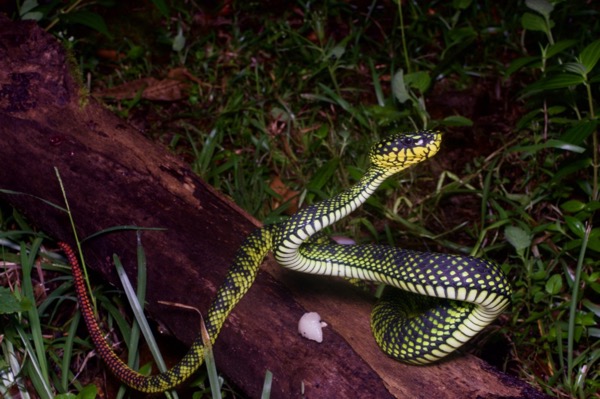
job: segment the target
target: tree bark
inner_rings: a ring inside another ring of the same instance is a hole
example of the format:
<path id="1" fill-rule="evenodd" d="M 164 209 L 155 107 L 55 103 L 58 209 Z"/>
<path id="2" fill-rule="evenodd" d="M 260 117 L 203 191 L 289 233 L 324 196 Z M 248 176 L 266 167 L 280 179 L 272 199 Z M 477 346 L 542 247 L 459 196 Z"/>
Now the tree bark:
<path id="1" fill-rule="evenodd" d="M 143 232 L 143 241 L 148 261 L 148 312 L 188 345 L 198 332 L 196 315 L 161 305 L 157 301 L 185 303 L 205 312 L 225 274 L 234 254 L 244 237 L 256 224 L 248 215 L 195 176 L 184 163 L 144 137 L 83 93 L 82 89 L 73 79 L 65 52 L 57 41 L 32 23 L 11 21 L 0 15 L 0 188 L 22 192 L 29 195 L 0 195 L 26 215 L 32 223 L 57 240 L 73 242 L 73 235 L 65 212 L 44 203 L 41 198 L 63 206 L 62 194 L 54 170 L 60 172 L 80 237 L 86 237 L 103 229 L 125 225 L 162 228 L 166 230 Z M 459 354 L 446 361 L 426 367 L 410 366 L 393 361 L 380 352 L 371 335 L 369 325 L 370 300 L 346 285 L 330 279 L 303 275 L 283 270 L 269 258 L 254 285 L 229 317 L 215 345 L 217 366 L 229 381 L 252 397 L 259 397 L 266 369 L 274 373 L 272 398 L 390 398 L 394 397 L 457 398 L 544 397 L 526 384 L 499 372 L 473 356 Z M 103 235 L 85 242 L 84 251 L 88 265 L 114 284 L 117 280 L 111 261 L 113 252 L 118 254 L 131 275 L 135 275 L 135 234 L 129 230 Z M 317 311 L 329 325 L 324 332 L 324 342 L 320 344 L 300 338 L 296 330 L 297 321 L 305 311 Z"/>

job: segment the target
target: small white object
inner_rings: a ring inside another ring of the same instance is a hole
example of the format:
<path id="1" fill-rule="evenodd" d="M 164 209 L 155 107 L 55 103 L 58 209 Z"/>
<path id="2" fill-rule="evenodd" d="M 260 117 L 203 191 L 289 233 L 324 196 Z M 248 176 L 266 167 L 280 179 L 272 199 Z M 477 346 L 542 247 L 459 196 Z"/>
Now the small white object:
<path id="1" fill-rule="evenodd" d="M 342 236 L 334 236 L 330 237 L 338 244 L 343 245 L 355 245 L 356 243 L 356 241 L 348 237 Z"/>
<path id="2" fill-rule="evenodd" d="M 301 335 L 306 338 L 321 343 L 323 340 L 323 335 L 322 328 L 327 326 L 326 322 L 322 322 L 319 314 L 315 312 L 308 312 L 303 315 L 300 319 L 298 325 L 298 330 Z"/>

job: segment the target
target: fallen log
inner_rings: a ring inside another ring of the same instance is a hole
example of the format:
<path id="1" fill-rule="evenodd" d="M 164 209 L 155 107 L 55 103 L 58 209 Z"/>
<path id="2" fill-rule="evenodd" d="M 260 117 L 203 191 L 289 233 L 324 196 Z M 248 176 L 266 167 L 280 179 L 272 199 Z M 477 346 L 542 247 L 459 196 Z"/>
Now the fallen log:
<path id="1" fill-rule="evenodd" d="M 166 308 L 157 301 L 182 303 L 206 310 L 225 274 L 235 252 L 245 235 L 257 225 L 247 214 L 195 176 L 183 162 L 143 136 L 82 92 L 72 77 L 65 52 L 57 41 L 32 23 L 15 23 L 0 15 L 0 187 L 33 195 L 0 195 L 26 215 L 32 223 L 56 239 L 72 242 L 72 234 L 66 213 L 40 202 L 35 196 L 59 204 L 63 203 L 54 168 L 60 172 L 80 236 L 84 237 L 113 226 L 130 225 L 165 228 L 165 231 L 147 231 L 142 235 L 148 262 L 148 312 L 187 345 L 197 335 L 197 318 L 188 312 Z M 389 359 L 377 348 L 369 329 L 370 299 L 344 284 L 329 279 L 302 275 L 281 269 L 271 260 L 267 260 L 254 285 L 228 318 L 215 346 L 217 366 L 226 378 L 250 397 L 259 397 L 266 369 L 274 373 L 272 398 L 418 398 L 534 398 L 543 396 L 524 383 L 500 372 L 473 356 L 461 354 L 429 367 L 408 366 Z M 135 264 L 135 235 L 130 230 L 100 236 L 85 243 L 84 252 L 89 266 L 113 283 L 117 281 L 110 255 L 117 252 L 133 277 Z M 318 311 L 328 324 L 322 344 L 302 339 L 296 331 L 297 321 L 305 311 Z"/>

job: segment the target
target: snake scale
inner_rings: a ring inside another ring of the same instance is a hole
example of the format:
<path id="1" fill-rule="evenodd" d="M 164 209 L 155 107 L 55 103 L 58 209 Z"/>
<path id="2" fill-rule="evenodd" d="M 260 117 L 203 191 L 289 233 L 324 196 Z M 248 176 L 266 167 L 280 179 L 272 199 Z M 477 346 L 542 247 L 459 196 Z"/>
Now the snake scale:
<path id="1" fill-rule="evenodd" d="M 434 130 L 394 134 L 374 145 L 370 153 L 371 166 L 357 183 L 338 195 L 304 208 L 283 222 L 265 226 L 252 232 L 237 251 L 233 262 L 209 309 L 206 327 L 213 344 L 228 315 L 251 286 L 265 256 L 272 250 L 278 263 L 285 267 L 306 273 L 335 276 L 383 283 L 389 286 L 373 310 L 371 325 L 375 339 L 385 353 L 401 361 L 416 364 L 426 364 L 440 359 L 453 352 L 495 319 L 509 304 L 511 289 L 501 269 L 494 263 L 473 257 L 413 251 L 382 245 L 341 245 L 325 242 L 319 238 L 323 229 L 346 216 L 364 203 L 380 184 L 389 177 L 434 155 L 439 149 L 442 135 Z M 196 371 L 203 361 L 203 343 L 199 335 L 179 363 L 166 372 L 150 376 L 144 376 L 128 367 L 114 352 L 106 341 L 94 315 L 76 255 L 67 243 L 59 243 L 71 266 L 79 305 L 97 352 L 116 376 L 126 384 L 137 390 L 147 392 L 162 392 L 179 384 Z"/>

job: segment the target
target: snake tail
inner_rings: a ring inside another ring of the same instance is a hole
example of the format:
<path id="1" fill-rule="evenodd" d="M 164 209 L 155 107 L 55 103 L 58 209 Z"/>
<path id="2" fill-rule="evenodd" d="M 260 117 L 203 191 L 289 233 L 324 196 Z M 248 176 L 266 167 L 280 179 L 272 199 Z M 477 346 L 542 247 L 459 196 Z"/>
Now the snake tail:
<path id="1" fill-rule="evenodd" d="M 164 392 L 177 386 L 187 379 L 202 365 L 204 358 L 204 349 L 201 336 L 197 336 L 186 354 L 178 363 L 168 370 L 162 373 L 149 376 L 143 375 L 132 369 L 113 351 L 95 317 L 95 313 L 88 295 L 84 277 L 76 255 L 71 246 L 63 242 L 57 243 L 65 254 L 71 268 L 79 307 L 93 343 L 99 356 L 118 379 L 130 387 L 141 392 L 152 393 Z M 226 276 L 224 282 L 218 290 L 215 299 L 210 306 L 206 320 L 206 327 L 212 343 L 214 343 L 228 315 L 250 287 L 255 279 L 260 265 L 271 247 L 271 228 L 267 227 L 260 229 L 256 229 L 247 237 L 235 256 L 233 263 Z"/>

